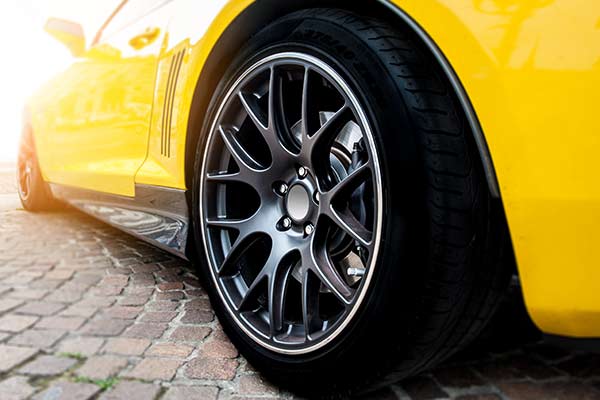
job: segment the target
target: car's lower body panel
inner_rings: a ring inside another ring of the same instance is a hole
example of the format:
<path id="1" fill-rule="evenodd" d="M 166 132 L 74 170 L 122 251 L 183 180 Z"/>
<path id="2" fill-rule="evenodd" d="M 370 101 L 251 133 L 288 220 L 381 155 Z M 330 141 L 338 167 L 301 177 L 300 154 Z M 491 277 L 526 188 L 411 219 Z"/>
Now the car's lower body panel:
<path id="1" fill-rule="evenodd" d="M 189 228 L 189 215 L 186 197 L 186 191 L 156 186 L 136 185 L 135 190 L 135 197 L 128 197 L 98 192 L 56 184 L 50 184 L 54 196 L 65 201 L 84 212 L 173 254 L 186 259 L 186 250 Z"/>

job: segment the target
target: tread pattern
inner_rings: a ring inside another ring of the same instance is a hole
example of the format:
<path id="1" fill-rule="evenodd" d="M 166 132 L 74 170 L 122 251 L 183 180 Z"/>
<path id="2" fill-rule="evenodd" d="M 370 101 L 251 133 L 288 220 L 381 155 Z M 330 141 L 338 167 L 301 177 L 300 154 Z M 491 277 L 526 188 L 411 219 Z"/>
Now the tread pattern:
<path id="1" fill-rule="evenodd" d="M 489 320 L 504 294 L 509 275 L 503 257 L 507 241 L 505 229 L 495 222 L 496 217 L 486 187 L 482 169 L 464 116 L 450 87 L 417 42 L 406 33 L 373 19 L 360 17 L 344 10 L 306 10 L 304 17 L 333 21 L 369 43 L 394 77 L 408 107 L 408 113 L 418 134 L 426 165 L 428 186 L 427 192 L 432 235 L 431 266 L 426 280 L 427 284 L 420 300 L 417 317 L 421 322 L 419 328 L 412 333 L 411 354 L 389 371 L 381 371 L 372 379 L 370 390 L 432 367 L 466 346 L 475 339 Z"/>

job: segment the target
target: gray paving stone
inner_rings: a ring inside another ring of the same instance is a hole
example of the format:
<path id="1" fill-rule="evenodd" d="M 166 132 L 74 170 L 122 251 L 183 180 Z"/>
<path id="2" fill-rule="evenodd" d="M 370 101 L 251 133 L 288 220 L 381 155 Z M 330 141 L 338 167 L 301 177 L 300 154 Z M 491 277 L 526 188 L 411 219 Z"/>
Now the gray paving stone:
<path id="1" fill-rule="evenodd" d="M 11 376 L 0 382 L 0 397 L 4 400 L 23 400 L 27 398 L 32 395 L 35 391 L 34 387 L 28 383 L 28 378 L 23 376 Z"/>
<path id="2" fill-rule="evenodd" d="M 151 384 L 132 381 L 121 381 L 112 389 L 102 394 L 99 398 L 101 400 L 150 400 L 155 399 L 161 390 L 160 386 Z M 203 399 L 202 397 L 197 399 Z"/>
<path id="3" fill-rule="evenodd" d="M 39 357 L 20 368 L 19 372 L 26 375 L 33 375 L 48 376 L 61 374 L 76 364 L 76 360 L 70 358 L 53 356 L 49 355 L 45 355 Z"/>
<path id="4" fill-rule="evenodd" d="M 52 385 L 42 392 L 33 397 L 33 400 L 87 400 L 93 397 L 101 391 L 100 387 L 96 385 L 87 383 L 78 383 L 65 381 L 61 381 L 52 384 Z"/>
<path id="5" fill-rule="evenodd" d="M 30 358 L 38 352 L 38 350 L 34 348 L 23 347 L 19 347 L 7 345 L 0 345 L 0 373 L 6 372 Z"/>

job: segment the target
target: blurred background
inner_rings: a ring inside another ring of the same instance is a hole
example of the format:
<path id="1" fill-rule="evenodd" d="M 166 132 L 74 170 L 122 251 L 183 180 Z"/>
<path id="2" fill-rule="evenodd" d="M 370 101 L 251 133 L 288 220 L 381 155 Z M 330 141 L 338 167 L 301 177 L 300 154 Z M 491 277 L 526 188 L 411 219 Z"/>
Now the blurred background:
<path id="1" fill-rule="evenodd" d="M 62 70 L 72 62 L 72 57 L 66 47 L 45 33 L 43 28 L 48 17 L 57 17 L 77 22 L 83 25 L 86 37 L 89 41 L 121 0 L 104 0 L 100 1 L 88 0 L 3 0 L 0 15 L 0 47 L 3 53 L 0 68 L 0 119 L 4 128 L 0 134 L 0 164 L 13 164 L 16 160 L 23 105 L 28 96 L 38 87 L 54 75 Z"/>

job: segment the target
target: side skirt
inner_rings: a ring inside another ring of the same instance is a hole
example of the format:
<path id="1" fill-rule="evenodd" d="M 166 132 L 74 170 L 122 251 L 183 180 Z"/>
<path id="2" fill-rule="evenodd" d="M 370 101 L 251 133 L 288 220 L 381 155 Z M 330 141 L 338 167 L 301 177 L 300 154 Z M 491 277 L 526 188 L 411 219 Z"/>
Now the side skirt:
<path id="1" fill-rule="evenodd" d="M 163 187 L 144 185 L 136 185 L 135 194 L 133 198 L 55 184 L 50 184 L 54 196 L 68 203 L 82 211 L 134 236 L 186 260 L 186 248 L 190 222 L 188 205 L 186 198 L 186 191 Z"/>

